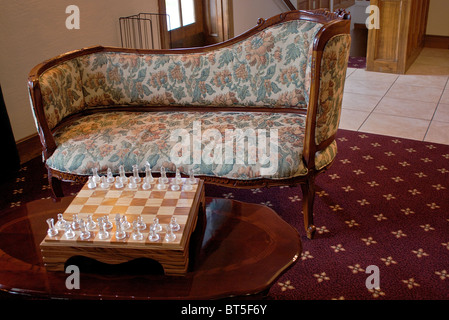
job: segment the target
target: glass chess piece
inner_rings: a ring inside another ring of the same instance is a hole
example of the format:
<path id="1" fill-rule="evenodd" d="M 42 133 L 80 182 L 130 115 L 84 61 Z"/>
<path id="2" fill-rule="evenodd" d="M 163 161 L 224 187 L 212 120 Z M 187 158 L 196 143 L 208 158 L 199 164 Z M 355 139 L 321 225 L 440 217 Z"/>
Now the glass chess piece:
<path id="1" fill-rule="evenodd" d="M 55 226 L 58 229 L 67 229 L 68 225 L 68 222 L 63 218 L 63 214 L 62 213 L 58 213 L 57 215 L 58 219 Z"/>
<path id="2" fill-rule="evenodd" d="M 97 225 L 93 219 L 92 218 L 92 214 L 89 214 L 87 217 L 87 221 L 86 225 L 87 229 L 91 231 L 95 230 L 95 229 Z"/>
<path id="3" fill-rule="evenodd" d="M 153 176 L 152 175 L 150 166 L 148 162 L 145 165 L 145 176 L 143 180 L 144 182 L 142 185 L 142 189 L 147 190 L 151 189 L 151 184 L 154 180 Z"/>
<path id="4" fill-rule="evenodd" d="M 101 179 L 100 187 L 103 189 L 105 189 L 109 188 L 109 183 L 107 181 L 105 176 L 102 176 Z"/>
<path id="5" fill-rule="evenodd" d="M 92 174 L 93 172 L 92 178 L 93 176 L 93 180 L 97 185 L 100 181 L 100 176 L 98 174 L 98 169 L 96 168 L 92 168 Z"/>
<path id="6" fill-rule="evenodd" d="M 65 233 L 66 234 L 64 234 L 67 239 L 73 239 L 75 236 L 76 235 L 72 228 L 73 227 L 69 224 L 67 229 Z"/>
<path id="7" fill-rule="evenodd" d="M 48 224 L 48 228 L 47 233 L 50 237 L 53 237 L 57 235 L 58 234 L 58 230 L 56 229 L 54 223 L 54 219 L 52 218 L 50 218 L 46 220 L 47 224 Z"/>
<path id="8" fill-rule="evenodd" d="M 95 189 L 97 185 L 95 181 L 94 182 L 94 178 L 93 176 L 89 176 L 88 179 L 88 184 L 87 184 L 89 189 Z"/>
<path id="9" fill-rule="evenodd" d="M 169 225 L 171 229 L 171 230 L 175 231 L 179 231 L 180 230 L 180 226 L 177 222 L 176 219 L 177 218 L 173 216 L 170 221 Z"/>
<path id="10" fill-rule="evenodd" d="M 98 218 L 99 231 L 98 235 L 99 239 L 103 240 L 111 238 L 109 232 L 105 229 L 106 225 L 105 220 L 104 222 L 104 217 L 99 217 L 101 218 Z"/>
<path id="11" fill-rule="evenodd" d="M 167 178 L 166 171 L 165 167 L 161 167 L 161 176 L 159 180 L 161 181 L 165 184 L 169 183 L 169 179 Z"/>
<path id="12" fill-rule="evenodd" d="M 80 235 L 80 239 L 82 240 L 86 240 L 90 238 L 91 234 L 89 230 L 87 228 L 86 224 L 82 218 L 80 221 L 80 231 L 81 229 Z"/>
<path id="13" fill-rule="evenodd" d="M 153 221 L 152 225 L 153 231 L 154 229 L 157 233 L 158 232 L 162 231 L 162 227 L 160 223 L 159 224 L 159 220 L 158 218 L 154 218 Z"/>
<path id="14" fill-rule="evenodd" d="M 127 219 L 126 215 L 123 215 L 120 220 L 121 222 L 121 224 L 124 230 L 128 230 L 131 226 L 131 225 L 127 220 Z"/>
<path id="15" fill-rule="evenodd" d="M 119 167 L 119 177 L 122 183 L 125 184 L 127 183 L 128 179 L 126 176 L 124 169 L 124 167 L 125 166 L 121 165 Z"/>
<path id="16" fill-rule="evenodd" d="M 147 162 L 145 165 L 145 174 L 146 174 L 145 176 L 146 178 L 149 183 L 153 183 L 154 181 L 154 179 L 152 175 L 152 172 L 150 164 Z"/>
<path id="17" fill-rule="evenodd" d="M 166 233 L 164 239 L 165 242 L 172 242 L 176 239 L 176 235 L 174 234 L 172 228 L 171 230 L 170 225 L 167 225 L 166 228 Z"/>
<path id="18" fill-rule="evenodd" d="M 134 230 L 132 234 L 132 238 L 135 240 L 142 240 L 143 238 L 143 234 L 141 233 L 139 228 L 137 224 L 137 221 L 134 221 L 133 226 L 133 230 Z"/>
<path id="19" fill-rule="evenodd" d="M 153 227 L 151 227 L 149 233 L 149 237 L 148 237 L 151 242 L 154 242 L 159 240 L 160 238 L 159 234 L 155 231 Z"/>
<path id="20" fill-rule="evenodd" d="M 130 178 L 129 176 L 129 181 L 128 188 L 131 189 L 136 189 L 137 187 L 136 180 L 135 182 L 135 178 L 136 177 L 132 176 Z"/>
<path id="21" fill-rule="evenodd" d="M 167 186 L 161 179 L 160 177 L 157 185 L 158 186 L 156 186 L 158 190 L 164 190 L 168 187 Z"/>
<path id="22" fill-rule="evenodd" d="M 142 216 L 139 215 L 135 221 L 134 222 L 137 226 L 139 229 L 140 230 L 144 230 L 146 229 L 146 225 L 144 221 L 143 220 Z"/>
<path id="23" fill-rule="evenodd" d="M 73 220 L 71 225 L 74 231 L 75 230 L 79 230 L 80 228 L 80 222 L 78 216 L 78 214 L 74 214 L 73 216 Z"/>
<path id="24" fill-rule="evenodd" d="M 198 183 L 198 179 L 197 178 L 196 179 L 194 175 L 194 171 L 195 170 L 191 169 L 189 175 L 189 180 L 190 184 L 192 184 L 193 185 Z"/>
<path id="25" fill-rule="evenodd" d="M 125 186 L 124 185 L 121 178 L 118 176 L 117 178 L 116 176 L 115 188 L 117 189 L 121 189 Z"/>
<path id="26" fill-rule="evenodd" d="M 109 183 L 113 183 L 115 179 L 114 178 L 113 173 L 112 175 L 112 171 L 109 167 L 107 170 L 107 182 Z"/>
<path id="27" fill-rule="evenodd" d="M 141 178 L 140 178 L 137 164 L 132 166 L 133 168 L 133 176 L 136 183 L 140 183 L 141 182 Z"/>
<path id="28" fill-rule="evenodd" d="M 115 218 L 116 224 L 116 230 L 115 235 L 117 240 L 122 240 L 126 238 L 126 233 L 123 229 L 123 227 L 121 223 L 121 219 L 119 214 L 117 214 Z"/>
<path id="29" fill-rule="evenodd" d="M 190 182 L 190 178 L 187 178 L 187 180 L 186 178 L 182 188 L 185 191 L 189 191 L 193 189 L 193 188 Z"/>
<path id="30" fill-rule="evenodd" d="M 176 191 L 180 190 L 180 186 L 182 183 L 182 179 L 180 174 L 179 169 L 176 169 L 175 179 L 174 177 L 172 180 L 171 190 Z"/>
<path id="31" fill-rule="evenodd" d="M 103 217 L 103 221 L 105 225 L 105 230 L 111 230 L 113 227 L 113 225 L 111 221 L 109 221 L 109 217 L 107 215 Z"/>

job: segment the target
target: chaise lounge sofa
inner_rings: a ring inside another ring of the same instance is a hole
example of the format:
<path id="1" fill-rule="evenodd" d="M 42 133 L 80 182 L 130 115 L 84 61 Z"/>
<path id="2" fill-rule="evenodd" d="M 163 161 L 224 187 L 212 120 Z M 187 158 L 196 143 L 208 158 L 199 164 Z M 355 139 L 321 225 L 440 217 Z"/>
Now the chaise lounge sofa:
<path id="1" fill-rule="evenodd" d="M 343 10 L 332 13 L 325 10 L 287 12 L 265 20 L 260 18 L 255 28 L 220 44 L 199 48 L 160 50 L 144 50 L 97 46 L 69 52 L 43 62 L 31 70 L 28 81 L 30 99 L 43 151 L 43 160 L 48 170 L 48 178 L 54 197 L 63 196 L 60 180 L 86 182 L 94 167 L 103 175 L 109 167 L 116 176 L 121 165 L 129 174 L 135 165 L 142 175 L 147 164 L 157 174 L 163 166 L 169 173 L 179 169 L 184 176 L 192 171 L 206 182 L 239 188 L 251 188 L 302 184 L 304 223 L 308 238 L 312 238 L 315 231 L 313 223 L 314 182 L 317 175 L 331 165 L 337 154 L 336 133 L 338 128 L 350 45 L 350 15 Z"/>

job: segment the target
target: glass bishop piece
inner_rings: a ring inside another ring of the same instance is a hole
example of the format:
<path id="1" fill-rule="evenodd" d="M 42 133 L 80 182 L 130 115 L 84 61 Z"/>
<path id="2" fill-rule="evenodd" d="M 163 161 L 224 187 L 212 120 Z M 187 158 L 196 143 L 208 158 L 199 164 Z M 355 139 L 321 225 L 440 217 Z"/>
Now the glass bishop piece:
<path id="1" fill-rule="evenodd" d="M 96 184 L 100 182 L 100 176 L 98 174 L 98 169 L 96 168 L 92 168 L 92 170 L 93 176 L 92 174 L 93 180 Z"/>
<path id="2" fill-rule="evenodd" d="M 124 167 L 125 166 L 121 165 L 119 167 L 119 177 L 122 183 L 122 184 L 126 184 L 128 180 L 128 179 L 125 174 Z"/>
<path id="3" fill-rule="evenodd" d="M 140 183 L 141 181 L 141 179 L 139 175 L 138 166 L 136 165 L 131 166 L 133 167 L 133 176 L 136 183 Z"/>
<path id="4" fill-rule="evenodd" d="M 46 221 L 48 225 L 48 229 L 47 234 L 51 237 L 53 237 L 57 235 L 58 234 L 58 230 L 56 229 L 54 223 L 54 219 L 52 218 L 50 218 L 46 220 Z"/>

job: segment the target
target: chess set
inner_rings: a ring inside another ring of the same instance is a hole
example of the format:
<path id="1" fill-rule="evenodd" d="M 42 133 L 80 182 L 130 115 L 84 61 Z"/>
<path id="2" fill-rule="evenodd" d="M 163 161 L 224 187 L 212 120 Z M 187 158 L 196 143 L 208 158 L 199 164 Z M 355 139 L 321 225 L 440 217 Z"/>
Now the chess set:
<path id="1" fill-rule="evenodd" d="M 138 258 L 150 258 L 160 263 L 166 275 L 183 275 L 187 272 L 189 260 L 189 245 L 190 237 L 195 228 L 200 208 L 204 210 L 205 200 L 203 181 L 194 177 L 193 171 L 188 178 L 182 178 L 178 170 L 174 178 L 168 178 L 165 169 L 161 167 L 161 176 L 154 179 L 147 163 L 144 177 L 139 176 L 137 166 L 133 166 L 133 175 L 127 177 L 122 166 L 120 166 L 119 175 L 114 177 L 109 168 L 106 175 L 100 177 L 95 168 L 88 180 L 63 213 L 58 213 L 56 223 L 54 218 L 47 219 L 48 228 L 47 233 L 40 246 L 45 266 L 49 271 L 63 271 L 65 262 L 72 256 L 84 256 L 104 263 L 115 264 L 126 262 Z"/>

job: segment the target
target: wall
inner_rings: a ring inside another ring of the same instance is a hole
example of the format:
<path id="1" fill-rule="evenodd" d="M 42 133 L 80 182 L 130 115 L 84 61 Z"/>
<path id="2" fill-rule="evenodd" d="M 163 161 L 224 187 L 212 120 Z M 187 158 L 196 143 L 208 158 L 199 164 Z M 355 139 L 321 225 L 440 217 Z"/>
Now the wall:
<path id="1" fill-rule="evenodd" d="M 37 132 L 32 115 L 26 83 L 29 71 L 37 64 L 47 59 L 68 51 L 94 45 L 101 45 L 120 46 L 119 17 L 132 15 L 142 12 L 158 12 L 157 0 L 23 0 L 0 0 L 0 81 L 7 109 L 16 142 Z M 66 18 L 70 15 L 65 13 L 68 5 L 77 5 L 80 10 L 80 29 L 68 30 L 65 26 Z"/>
<path id="2" fill-rule="evenodd" d="M 431 35 L 445 36 L 449 36 L 449 21 L 448 17 L 449 11 L 449 0 L 430 0 L 430 3 L 428 19 L 426 34 Z"/>
<path id="3" fill-rule="evenodd" d="M 234 0 L 233 3 L 234 35 L 237 36 L 251 28 L 256 27 L 258 18 L 262 18 L 266 19 L 279 14 L 283 12 L 289 11 L 288 7 L 287 7 L 282 0 Z M 292 4 L 296 6 L 296 0 L 292 0 Z"/>

